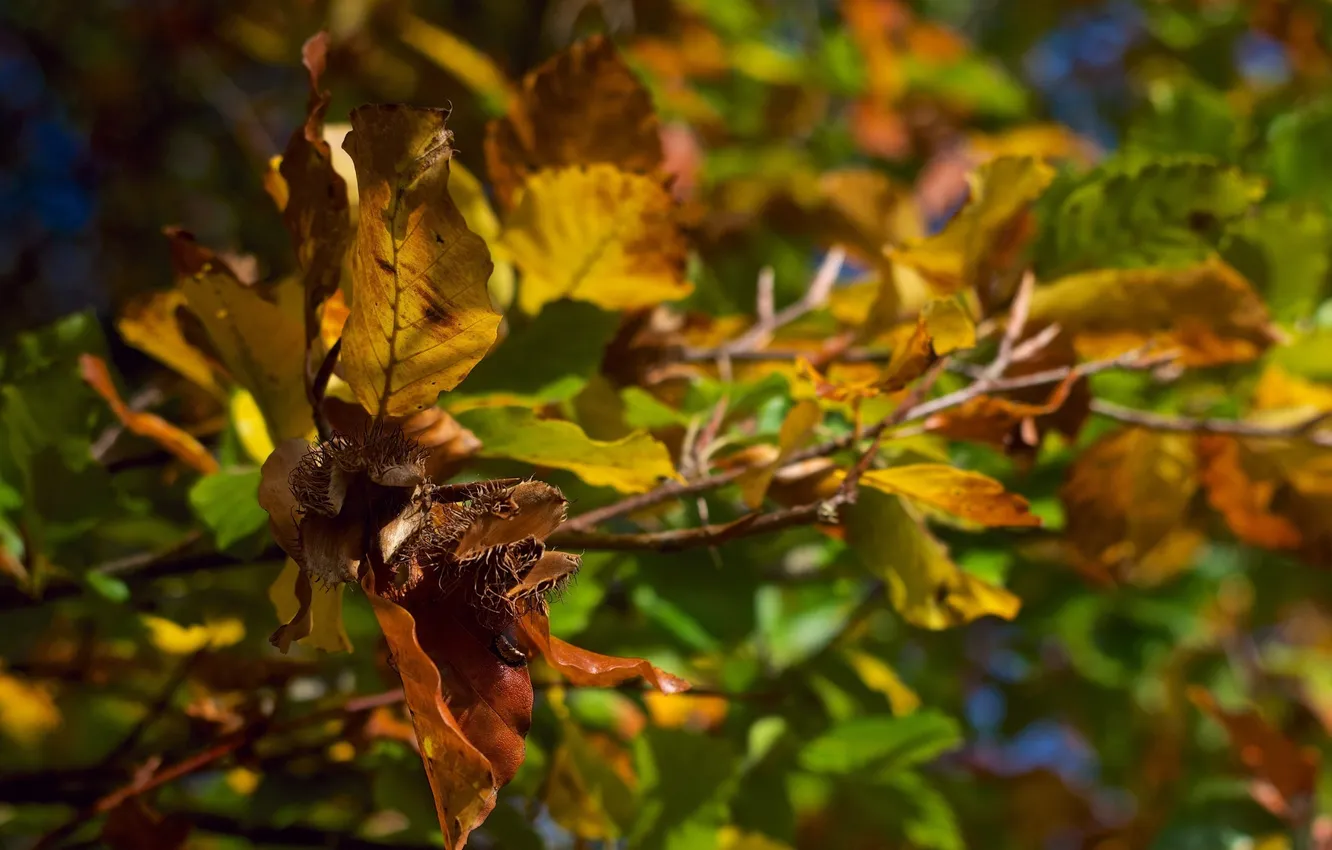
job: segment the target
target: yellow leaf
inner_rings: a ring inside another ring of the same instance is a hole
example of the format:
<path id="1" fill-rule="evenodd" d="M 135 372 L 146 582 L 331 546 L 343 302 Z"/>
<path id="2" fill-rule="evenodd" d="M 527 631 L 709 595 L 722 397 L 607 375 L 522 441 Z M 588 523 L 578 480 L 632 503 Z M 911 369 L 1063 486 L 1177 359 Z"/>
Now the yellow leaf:
<path id="1" fill-rule="evenodd" d="M 961 349 L 973 348 L 976 343 L 976 330 L 974 322 L 965 308 L 954 298 L 930 300 L 923 309 L 925 324 L 930 336 L 935 354 L 942 355 Z"/>
<path id="2" fill-rule="evenodd" d="M 884 695 L 888 700 L 894 715 L 901 716 L 912 713 L 920 704 L 920 699 L 914 691 L 902 682 L 893 668 L 879 658 L 863 651 L 849 650 L 844 655 L 856 673 L 867 687 Z"/>
<path id="3" fill-rule="evenodd" d="M 26 747 L 34 746 L 40 739 L 60 726 L 61 714 L 47 686 L 30 682 L 0 671 L 0 730 L 7 738 Z"/>
<path id="4" fill-rule="evenodd" d="M 1096 359 L 1118 355 L 1151 342 L 1163 350 L 1178 349 L 1184 365 L 1199 366 L 1254 359 L 1274 341 L 1266 306 L 1241 274 L 1216 257 L 1192 267 L 1101 270 L 1075 274 L 1036 289 L 1029 314 L 1031 326 L 1057 324 L 1073 337 L 1079 354 Z"/>
<path id="5" fill-rule="evenodd" d="M 1060 495 L 1067 516 L 1065 538 L 1075 565 L 1091 575 L 1106 578 L 1126 577 L 1140 581 L 1154 581 L 1170 576 L 1189 564 L 1199 536 L 1187 527 L 1188 508 L 1197 489 L 1197 462 L 1191 435 L 1160 433 L 1131 427 L 1106 435 L 1086 449 L 1071 466 Z"/>
<path id="6" fill-rule="evenodd" d="M 730 702 L 726 697 L 717 695 L 680 693 L 667 694 L 652 690 L 643 694 L 643 700 L 654 725 L 667 728 L 689 728 L 705 730 L 717 728 L 726 718 Z"/>
<path id="7" fill-rule="evenodd" d="M 771 462 L 746 471 L 738 481 L 744 503 L 751 509 L 756 510 L 761 506 L 774 474 L 792 454 L 806 442 L 822 419 L 822 411 L 817 401 L 807 400 L 796 403 L 785 416 L 779 431 L 777 457 Z"/>
<path id="8" fill-rule="evenodd" d="M 584 839 L 603 840 L 614 839 L 621 835 L 628 819 L 624 814 L 633 812 L 633 776 L 626 753 L 607 736 L 585 733 L 566 719 L 561 725 L 563 732 L 560 745 L 554 752 L 544 788 L 544 801 L 553 819 L 567 830 Z"/>
<path id="9" fill-rule="evenodd" d="M 230 405 L 231 420 L 240 442 L 250 459 L 256 463 L 262 464 L 274 450 L 274 444 L 269 434 L 261 412 L 252 394 L 245 390 L 239 389 L 232 394 Z"/>
<path id="10" fill-rule="evenodd" d="M 1006 130 L 997 134 L 974 134 L 968 140 L 970 147 L 984 157 L 1033 157 L 1045 159 L 1070 159 L 1083 164 L 1091 164 L 1097 153 L 1095 144 L 1079 136 L 1063 125 L 1055 124 L 1031 124 Z"/>
<path id="11" fill-rule="evenodd" d="M 259 772 L 238 766 L 228 771 L 225 775 L 225 780 L 227 787 L 239 796 L 247 797 L 252 795 L 259 786 L 262 776 Z"/>
<path id="12" fill-rule="evenodd" d="M 1017 613 L 1022 602 L 1007 590 L 994 586 L 959 568 L 949 559 L 945 547 L 929 534 L 898 496 L 863 487 L 856 502 L 846 512 L 848 542 L 868 569 L 885 580 L 893 606 L 911 624 L 925 629 L 938 630 L 965 624 L 986 614 L 1011 620 Z"/>
<path id="13" fill-rule="evenodd" d="M 1322 412 L 1332 411 L 1332 386 L 1313 382 L 1292 374 L 1275 364 L 1269 364 L 1264 371 L 1255 390 L 1252 406 L 1257 410 L 1301 410 L 1309 416 Z"/>
<path id="14" fill-rule="evenodd" d="M 148 631 L 151 642 L 161 651 L 169 654 L 184 655 L 206 648 L 218 649 L 238 643 L 245 637 L 244 624 L 237 618 L 227 618 L 184 627 L 166 618 L 144 614 L 139 618 Z"/>
<path id="15" fill-rule="evenodd" d="M 913 268 L 927 278 L 940 292 L 949 293 L 976 287 L 992 274 L 1010 272 L 1016 246 L 1020 247 L 1020 224 L 1029 207 L 1044 191 L 1054 177 L 1054 169 L 1039 160 L 1028 157 L 1001 157 L 982 165 L 970 178 L 971 196 L 967 205 L 937 234 L 890 251 L 889 256 L 897 263 Z"/>
<path id="16" fill-rule="evenodd" d="M 478 408 L 457 415 L 457 420 L 481 440 L 480 456 L 508 458 L 540 466 L 570 470 L 592 486 L 608 486 L 624 492 L 643 492 L 653 487 L 662 479 L 678 479 L 666 446 L 641 430 L 614 442 L 602 442 L 591 439 L 575 424 L 567 421 L 538 419 L 530 409 L 514 407 Z"/>
<path id="17" fill-rule="evenodd" d="M 200 472 L 210 474 L 218 470 L 218 463 L 203 445 L 190 434 L 152 413 L 132 410 L 122 399 L 115 386 L 105 362 L 92 354 L 81 354 L 80 359 L 80 370 L 83 380 L 106 401 L 111 410 L 127 429 L 136 434 L 152 439 L 171 454 Z"/>
<path id="18" fill-rule="evenodd" d="M 662 164 L 662 145 L 651 96 L 621 58 L 611 40 L 596 36 L 570 46 L 524 77 L 520 92 L 505 117 L 491 122 L 486 129 L 485 151 L 488 174 L 502 208 L 511 208 L 528 175 L 539 170 L 604 162 L 632 172 L 651 173 Z"/>
<path id="19" fill-rule="evenodd" d="M 195 319 L 187 311 L 185 294 L 176 289 L 164 292 L 152 293 L 131 301 L 117 322 L 117 327 L 123 339 L 132 346 L 150 355 L 218 398 L 224 398 L 226 394 L 218 379 L 214 365 L 206 355 L 187 339 L 184 323 Z"/>
<path id="20" fill-rule="evenodd" d="M 343 583 L 312 584 L 312 595 L 309 609 L 310 625 L 309 633 L 296 641 L 302 645 L 329 652 L 352 652 L 352 645 L 346 632 L 342 617 L 342 599 Z M 284 567 L 269 589 L 269 596 L 280 622 L 287 623 L 294 618 L 300 607 L 296 591 L 296 582 L 300 568 L 293 559 L 288 558 Z"/>
<path id="21" fill-rule="evenodd" d="M 1027 501 L 1020 496 L 1006 492 L 1000 482 L 980 473 L 960 469 L 944 464 L 913 464 L 866 471 L 860 481 L 865 486 L 904 496 L 969 521 L 988 526 L 1039 526 L 1041 519 L 1030 513 Z"/>
<path id="22" fill-rule="evenodd" d="M 530 178 L 516 207 L 508 218 L 500 244 L 522 274 L 517 303 L 524 312 L 535 313 L 545 304 L 563 297 L 586 301 L 614 311 L 652 306 L 688 295 L 693 287 L 684 279 L 685 241 L 674 219 L 674 201 L 659 179 L 625 172 L 609 164 L 537 172 Z"/>
<path id="23" fill-rule="evenodd" d="M 405 14 L 402 19 L 400 34 L 404 42 L 411 46 L 433 62 L 456 77 L 481 99 L 485 107 L 493 111 L 503 111 L 513 94 L 513 89 L 507 77 L 491 58 L 454 34 L 431 24 L 411 14 Z"/>
<path id="24" fill-rule="evenodd" d="M 177 228 L 168 229 L 176 281 L 190 308 L 203 325 L 219 357 L 236 382 L 253 394 L 275 439 L 306 436 L 314 430 L 310 409 L 304 390 L 303 366 L 305 359 L 304 292 L 299 278 L 287 278 L 273 284 L 259 284 L 242 278 L 234 265 L 196 242 L 193 236 Z"/>
<path id="25" fill-rule="evenodd" d="M 342 357 L 346 380 L 363 406 L 375 416 L 405 416 L 434 404 L 440 391 L 453 389 L 493 345 L 501 316 L 493 309 L 486 286 L 492 268 L 485 242 L 469 229 L 448 192 L 451 133 L 445 128 L 446 111 L 389 105 L 360 107 L 351 114 L 352 131 L 343 142 L 356 167 L 361 204 L 352 263 L 353 303 L 344 333 Z"/>

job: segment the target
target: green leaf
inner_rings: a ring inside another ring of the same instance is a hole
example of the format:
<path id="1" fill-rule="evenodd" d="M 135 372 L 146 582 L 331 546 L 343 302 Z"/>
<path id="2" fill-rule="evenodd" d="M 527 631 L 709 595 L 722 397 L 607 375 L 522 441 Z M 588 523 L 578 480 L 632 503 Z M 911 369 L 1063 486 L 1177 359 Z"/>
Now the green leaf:
<path id="1" fill-rule="evenodd" d="M 699 845 L 697 839 L 700 834 L 713 834 L 728 821 L 726 802 L 735 793 L 739 758 L 728 741 L 673 729 L 649 728 L 636 742 L 636 763 L 643 790 L 644 805 L 634 831 L 638 846 L 649 848 L 685 848 Z"/>
<path id="2" fill-rule="evenodd" d="M 1126 148 L 1159 154 L 1207 154 L 1225 162 L 1233 160 L 1238 151 L 1242 133 L 1241 120 L 1222 92 L 1190 78 L 1156 80 L 1149 84 L 1147 91 L 1147 108 L 1134 122 L 1129 130 Z"/>
<path id="3" fill-rule="evenodd" d="M 1267 171 L 1272 177 L 1274 195 L 1283 198 L 1307 197 L 1325 202 L 1332 191 L 1332 163 L 1325 154 L 1332 142 L 1332 99 L 1325 99 L 1304 109 L 1280 115 L 1269 125 L 1267 135 Z"/>
<path id="4" fill-rule="evenodd" d="M 503 341 L 478 364 L 450 400 L 462 394 L 503 393 L 539 396 L 547 400 L 562 400 L 572 393 L 554 399 L 548 389 L 556 384 L 576 392 L 583 382 L 597 371 L 606 345 L 613 335 L 619 320 L 618 314 L 602 310 L 591 304 L 566 300 L 561 300 L 548 305 L 535 317 L 512 328 Z M 563 380 L 571 376 L 583 380 L 570 383 Z"/>
<path id="5" fill-rule="evenodd" d="M 914 847 L 932 850 L 964 850 L 965 844 L 955 812 L 946 798 L 921 775 L 913 771 L 899 771 L 886 778 L 886 784 L 909 800 L 912 810 L 903 820 L 904 833 Z"/>
<path id="6" fill-rule="evenodd" d="M 956 720 L 933 710 L 921 710 L 904 717 L 881 715 L 855 718 L 841 722 L 805 746 L 800 754 L 800 763 L 807 769 L 821 773 L 844 774 L 872 767 L 884 775 L 928 761 L 960 745 L 963 741 L 960 727 Z"/>
<path id="7" fill-rule="evenodd" d="M 529 409 L 517 407 L 478 408 L 459 413 L 457 419 L 482 441 L 481 456 L 519 460 L 533 465 L 570 470 L 591 485 L 612 487 L 623 492 L 644 492 L 664 478 L 675 478 L 675 473 L 667 447 L 644 432 L 636 432 L 620 440 L 609 442 L 593 441 L 576 424 L 564 421 L 540 419 Z"/>
<path id="8" fill-rule="evenodd" d="M 261 474 L 259 468 L 227 468 L 199 479 L 190 490 L 189 499 L 196 516 L 209 528 L 219 549 L 227 550 L 267 529 L 268 514 L 258 505 L 257 495 Z"/>
<path id="9" fill-rule="evenodd" d="M 1044 241 L 1038 253 L 1043 278 L 1093 268 L 1130 268 L 1156 265 L 1169 266 L 1188 265 L 1208 258 L 1228 223 L 1242 216 L 1263 196 L 1263 182 L 1202 156 L 1170 156 L 1155 158 L 1126 154 L 1109 161 L 1078 183 L 1044 218 Z"/>
<path id="10" fill-rule="evenodd" d="M 1325 211 L 1311 204 L 1289 203 L 1262 206 L 1252 216 L 1236 221 L 1222 246 L 1222 253 L 1231 264 L 1261 289 L 1275 318 L 1284 321 L 1297 321 L 1307 318 L 1328 291 L 1329 247 L 1332 243 L 1332 231 Z"/>

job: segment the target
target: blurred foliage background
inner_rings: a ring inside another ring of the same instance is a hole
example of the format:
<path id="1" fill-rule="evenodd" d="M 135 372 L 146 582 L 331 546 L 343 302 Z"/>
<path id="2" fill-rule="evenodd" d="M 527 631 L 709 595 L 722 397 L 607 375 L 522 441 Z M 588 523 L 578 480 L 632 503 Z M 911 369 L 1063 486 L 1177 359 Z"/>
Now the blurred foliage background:
<path id="1" fill-rule="evenodd" d="M 125 757 L 180 756 L 234 732 L 255 716 L 334 709 L 328 720 L 256 742 L 155 792 L 154 809 L 194 824 L 187 846 L 427 846 L 439 838 L 432 805 L 406 722 L 387 705 L 339 718 L 348 695 L 378 694 L 392 682 L 370 607 L 349 594 L 344 619 L 353 654 L 273 653 L 265 641 L 276 620 L 266 592 L 277 573 L 262 511 L 246 499 L 258 478 L 234 419 L 118 339 L 112 321 L 134 296 L 167 287 L 172 277 L 162 226 L 180 223 L 207 244 L 254 253 L 266 274 L 288 273 L 296 261 L 260 178 L 305 114 L 300 45 L 321 27 L 329 31 L 330 122 L 372 101 L 452 106 L 458 161 L 482 175 L 484 123 L 504 110 L 503 77 L 514 80 L 584 34 L 609 32 L 654 94 L 682 209 L 696 212 L 693 311 L 749 314 L 760 269 L 772 266 L 782 303 L 801 294 L 824 242 L 809 214 L 823 172 L 855 165 L 881 174 L 920 232 L 936 232 L 967 200 L 966 173 L 1003 152 L 1068 159 L 1038 212 L 1054 233 L 1056 204 L 1103 157 L 1200 156 L 1261 179 L 1267 199 L 1237 224 L 1204 205 L 1182 217 L 1195 242 L 1154 244 L 1155 227 L 1099 246 L 1097 221 L 1080 246 L 1038 240 L 1033 252 L 1050 272 L 1145 264 L 1173 251 L 1216 250 L 1257 285 L 1290 341 L 1266 360 L 1311 383 L 1332 380 L 1332 311 L 1328 283 L 1332 189 L 1332 7 L 1321 0 L 1115 0 L 1092 2 L 917 0 L 261 0 L 7 0 L 0 12 L 0 325 L 7 454 L 0 469 L 0 533 L 12 577 L 47 562 L 60 570 L 39 604 L 11 582 L 0 588 L 0 843 L 21 848 L 129 778 L 117 765 Z M 1020 463 L 987 446 L 951 445 L 947 460 L 1004 479 L 1047 523 L 1040 533 L 941 533 L 962 568 L 1008 586 L 1025 604 L 1014 622 L 985 619 L 945 632 L 918 631 L 867 597 L 865 575 L 844 544 L 804 528 L 683 555 L 588 552 L 578 584 L 552 612 L 553 632 L 689 673 L 704 685 L 686 699 L 541 684 L 527 762 L 474 842 L 478 847 L 865 848 L 1332 848 L 1327 774 L 1310 791 L 1304 777 L 1332 730 L 1332 532 L 1298 557 L 1241 542 L 1214 516 L 1200 527 L 1201 546 L 1169 569 L 1104 586 L 1068 567 L 1055 538 L 1078 522 L 1059 492 L 1077 449 L 1059 442 Z M 85 350 L 109 356 L 146 405 L 189 424 L 228 471 L 202 480 L 160 458 L 145 440 L 101 464 L 91 459 L 113 418 L 72 365 Z M 1236 415 L 1259 372 L 1251 365 L 1215 367 L 1186 391 L 1153 389 L 1143 375 L 1103 375 L 1097 393 L 1140 406 Z M 1281 732 L 1239 746 L 1189 698 L 1193 686 L 1227 705 L 1257 705 Z M 1299 812 L 1277 793 L 1250 775 L 1263 762 L 1298 773 Z M 763 434 L 777 433 L 786 399 L 760 386 L 749 400 Z M 595 343 L 551 367 L 595 372 L 612 326 Z M 186 553 L 167 576 L 141 566 L 162 552 Z M 874 272 L 874 260 L 853 254 L 849 275 Z M 1210 191 L 1188 183 L 1160 200 Z M 1097 422 L 1080 445 L 1110 429 Z"/>

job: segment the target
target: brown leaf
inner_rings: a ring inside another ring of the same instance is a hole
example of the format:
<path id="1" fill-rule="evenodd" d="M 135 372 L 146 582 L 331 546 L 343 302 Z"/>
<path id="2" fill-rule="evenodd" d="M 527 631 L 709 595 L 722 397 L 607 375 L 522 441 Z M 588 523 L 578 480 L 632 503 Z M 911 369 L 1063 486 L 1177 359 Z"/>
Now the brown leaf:
<path id="1" fill-rule="evenodd" d="M 113 850 L 181 850 L 186 844 L 191 825 L 186 819 L 179 815 L 164 816 L 151 808 L 139 797 L 129 797 L 111 810 L 102 828 L 101 839 Z"/>
<path id="2" fill-rule="evenodd" d="M 506 595 L 511 598 L 529 594 L 544 593 L 555 588 L 578 571 L 581 565 L 581 557 L 572 553 L 553 551 L 545 551 L 519 583 L 507 591 Z"/>
<path id="3" fill-rule="evenodd" d="M 1273 814 L 1299 819 L 1307 812 L 1317 780 L 1320 757 L 1318 751 L 1310 747 L 1302 747 L 1288 738 L 1255 711 L 1233 712 L 1221 707 L 1211 693 L 1200 687 L 1190 687 L 1188 697 L 1201 710 L 1226 729 L 1233 749 L 1243 765 L 1259 782 L 1268 785 L 1275 795 L 1272 801 L 1279 807 Z M 1265 802 L 1270 795 L 1258 793 L 1254 795 Z"/>
<path id="4" fill-rule="evenodd" d="M 663 157 L 657 119 L 650 95 L 622 59 L 611 41 L 600 35 L 572 45 L 523 78 L 521 91 L 507 115 L 488 124 L 485 146 L 487 166 L 498 201 L 506 208 L 514 205 L 516 193 L 530 174 L 540 169 L 608 162 L 627 171 L 649 172 L 661 165 Z"/>
<path id="5" fill-rule="evenodd" d="M 155 414 L 131 410 L 121 398 L 113 382 L 106 364 L 101 358 L 85 353 L 80 356 L 80 370 L 83 380 L 105 400 L 119 420 L 132 432 L 151 439 L 180 460 L 202 473 L 209 474 L 218 471 L 219 465 L 209 452 L 192 436 Z"/>
<path id="6" fill-rule="evenodd" d="M 342 359 L 346 380 L 363 406 L 376 417 L 402 417 L 434 405 L 439 392 L 455 388 L 494 343 L 501 316 L 492 306 L 486 283 L 493 268 L 485 242 L 469 229 L 448 191 L 451 132 L 445 127 L 446 111 L 385 105 L 360 107 L 351 114 L 352 130 L 343 143 L 355 164 L 360 197 L 360 212 L 353 254 L 353 305 L 344 331 Z"/>
<path id="7" fill-rule="evenodd" d="M 1064 405 L 1078 380 L 1076 375 L 1071 375 L 1056 386 L 1044 403 L 1034 404 L 993 396 L 983 395 L 968 401 L 951 410 L 928 417 L 924 423 L 926 429 L 951 439 L 986 443 L 1009 450 L 1023 445 L 1034 446 L 1038 435 L 1034 420 L 1056 412 Z"/>
<path id="8" fill-rule="evenodd" d="M 308 573 L 303 569 L 299 569 L 296 576 L 294 592 L 298 605 L 297 609 L 288 622 L 278 627 L 270 637 L 270 643 L 285 655 L 289 652 L 291 644 L 311 634 L 313 628 L 312 609 L 313 590 Z"/>
<path id="9" fill-rule="evenodd" d="M 1189 506 L 1197 487 L 1196 460 L 1190 435 L 1154 432 L 1137 428 L 1125 428 L 1107 435 L 1088 447 L 1069 469 L 1060 494 L 1067 519 L 1065 537 L 1076 566 L 1092 576 L 1127 578 L 1151 584 L 1170 576 L 1189 564 L 1202 536 L 1187 523 Z"/>
<path id="10" fill-rule="evenodd" d="M 517 630 L 529 654 L 539 653 L 574 686 L 613 687 L 639 677 L 659 691 L 669 694 L 687 690 L 691 687 L 687 681 L 659 669 L 642 659 L 608 656 L 582 649 L 550 635 L 548 618 L 538 612 L 532 612 L 518 621 Z"/>
<path id="11" fill-rule="evenodd" d="M 297 502 L 289 483 L 291 475 L 311 446 L 304 439 L 294 438 L 281 442 L 262 464 L 258 498 L 259 505 L 269 514 L 270 530 L 275 540 L 289 556 L 300 562 L 300 541 L 298 527 Z"/>
<path id="12" fill-rule="evenodd" d="M 462 712 L 475 708 L 473 701 L 451 689 L 445 692 L 439 656 L 431 657 L 418 639 L 416 618 L 408 610 L 376 593 L 374 572 L 366 569 L 362 584 L 390 647 L 396 669 L 400 675 L 447 849 L 461 850 L 471 830 L 478 826 L 494 808 L 499 780 L 490 760 L 463 730 Z M 458 627 L 452 622 L 436 615 L 435 619 L 445 631 Z M 435 652 L 447 656 L 449 647 L 431 643 Z M 520 735 L 517 742 L 520 764 L 523 743 Z M 531 691 L 529 681 L 527 695 L 530 722 Z M 441 635 L 431 632 L 432 640 Z M 526 670 L 519 674 L 526 679 Z"/>
<path id="13" fill-rule="evenodd" d="M 306 41 L 302 49 L 302 61 L 309 74 L 309 93 L 305 123 L 291 137 L 283 154 L 280 171 L 287 187 L 288 198 L 282 209 L 283 221 L 290 234 L 304 281 L 306 345 L 317 337 L 320 329 L 319 306 L 338 289 L 342 267 L 352 233 L 346 182 L 334 170 L 332 150 L 324 138 L 324 120 L 331 94 L 320 89 L 320 80 L 326 68 L 328 32 L 320 32 Z"/>
<path id="14" fill-rule="evenodd" d="M 1300 547 L 1302 537 L 1299 530 L 1287 517 L 1272 513 L 1271 506 L 1279 482 L 1256 480 L 1249 475 L 1242 464 L 1240 442 L 1234 438 L 1220 435 L 1199 435 L 1195 443 L 1199 460 L 1198 477 L 1207 495 L 1209 504 L 1224 517 L 1228 525 L 1238 538 L 1258 546 L 1271 549 L 1288 549 Z"/>

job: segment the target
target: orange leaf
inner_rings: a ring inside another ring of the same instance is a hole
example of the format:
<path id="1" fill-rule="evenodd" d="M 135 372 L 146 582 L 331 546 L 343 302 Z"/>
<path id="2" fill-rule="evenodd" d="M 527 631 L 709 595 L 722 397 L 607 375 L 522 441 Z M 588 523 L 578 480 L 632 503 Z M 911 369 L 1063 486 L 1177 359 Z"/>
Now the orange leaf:
<path id="1" fill-rule="evenodd" d="M 1302 747 L 1288 738 L 1255 711 L 1232 712 L 1221 707 L 1212 694 L 1200 687 L 1191 687 L 1188 692 L 1190 700 L 1202 711 L 1226 729 L 1233 749 L 1246 768 L 1255 778 L 1275 792 L 1275 799 L 1265 792 L 1254 795 L 1265 805 L 1276 804 L 1278 808 L 1273 814 L 1284 815 L 1302 812 L 1308 805 L 1316 784 L 1320 759 L 1318 751 L 1310 747 Z"/>
<path id="2" fill-rule="evenodd" d="M 204 474 L 210 474 L 219 470 L 219 465 L 209 452 L 192 436 L 155 414 L 131 410 L 124 402 L 115 387 L 106 364 L 101 358 L 86 353 L 79 356 L 82 379 L 104 399 L 117 417 L 131 432 L 151 439 L 182 461 Z"/>
<path id="3" fill-rule="evenodd" d="M 463 730 L 463 712 L 472 717 L 476 706 L 473 700 L 460 699 L 452 689 L 445 693 L 438 661 L 429 655 L 418 640 L 417 621 L 409 611 L 376 593 L 373 570 L 366 570 L 362 583 L 392 652 L 396 669 L 400 674 L 447 848 L 459 850 L 464 846 L 469 833 L 482 822 L 495 806 L 497 789 L 501 783 L 488 758 Z M 531 694 L 529 682 L 527 691 L 529 719 Z M 426 620 L 443 621 L 444 617 L 437 615 Z M 437 652 L 446 650 L 441 646 L 434 646 Z"/>
<path id="4" fill-rule="evenodd" d="M 526 642 L 529 652 L 538 652 L 574 686 L 614 687 L 635 678 L 641 678 L 657 690 L 667 694 L 688 690 L 691 686 L 687 681 L 659 669 L 642 659 L 608 656 L 582 649 L 550 635 L 548 618 L 538 612 L 533 612 L 519 620 L 517 626 L 520 635 Z"/>
<path id="5" fill-rule="evenodd" d="M 485 143 L 486 164 L 499 202 L 506 208 L 513 205 L 516 193 L 530 174 L 540 169 L 608 162 L 628 172 L 651 172 L 661 165 L 663 157 L 658 124 L 651 97 L 619 55 L 613 43 L 600 35 L 569 47 L 526 76 L 507 116 L 489 123 Z"/>
<path id="6" fill-rule="evenodd" d="M 992 396 L 980 396 L 966 402 L 952 410 L 931 416 L 925 422 L 925 429 L 952 439 L 988 443 L 1000 448 L 1010 448 L 1024 444 L 1033 445 L 1037 435 L 1034 420 L 1059 410 L 1068 399 L 1073 387 L 1078 382 L 1078 376 L 1072 374 L 1056 387 L 1044 403 L 1034 404 Z"/>
<path id="7" fill-rule="evenodd" d="M 1288 549 L 1300 547 L 1301 533 L 1288 518 L 1271 513 L 1270 506 L 1277 487 L 1275 482 L 1256 480 L 1249 476 L 1241 462 L 1240 443 L 1232 437 L 1213 435 L 1200 435 L 1195 443 L 1199 459 L 1199 478 L 1207 494 L 1209 504 L 1225 518 L 1227 524 L 1240 539 L 1258 546 L 1273 549 Z"/>

